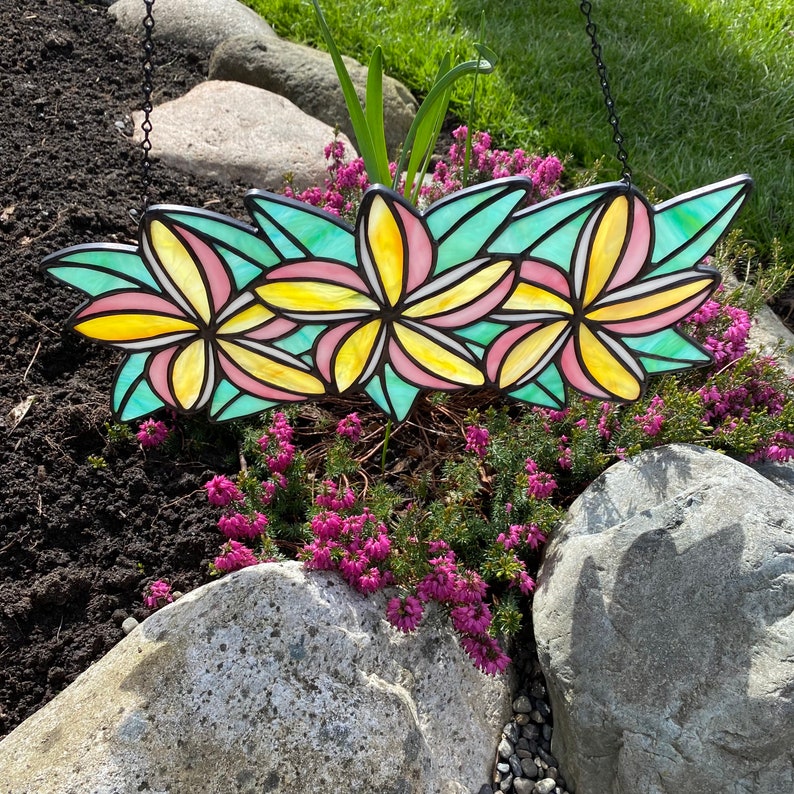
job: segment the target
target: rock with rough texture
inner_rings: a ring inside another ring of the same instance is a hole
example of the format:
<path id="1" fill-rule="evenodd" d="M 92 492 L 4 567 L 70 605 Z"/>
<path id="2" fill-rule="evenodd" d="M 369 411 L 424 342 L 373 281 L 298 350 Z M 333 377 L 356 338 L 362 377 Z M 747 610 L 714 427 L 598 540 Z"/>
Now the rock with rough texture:
<path id="1" fill-rule="evenodd" d="M 403 635 L 384 621 L 385 596 L 367 597 L 355 593 L 334 573 L 305 573 L 298 562 L 250 567 L 192 592 L 151 616 L 70 686 L 0 743 L 3 794 L 40 794 L 134 792 L 306 792 L 309 778 L 321 780 L 320 791 L 475 793 L 490 775 L 494 747 L 510 711 L 509 680 L 481 675 L 461 649 L 447 621 L 432 611 L 415 634 Z"/>
<path id="2" fill-rule="evenodd" d="M 226 40 L 215 49 L 210 62 L 209 75 L 210 79 L 239 81 L 260 87 L 286 97 L 304 111 L 331 126 L 338 126 L 351 140 L 355 141 L 351 122 L 342 91 L 329 54 L 275 37 L 244 35 Z M 395 79 L 383 76 L 383 95 L 386 143 L 390 156 L 394 157 L 406 137 L 417 110 L 416 102 L 408 89 Z M 364 101 L 368 69 L 353 59 L 345 58 L 345 63 L 360 99 Z"/>
<path id="3" fill-rule="evenodd" d="M 794 789 L 794 663 L 794 500 L 791 494 L 741 463 L 702 448 L 677 445 L 649 451 L 616 465 L 599 477 L 572 506 L 568 517 L 547 546 L 534 599 L 533 620 L 541 665 L 545 673 L 554 715 L 552 750 L 580 794 L 668 794 L 697 791 L 701 794 L 790 794 Z"/>
<path id="4" fill-rule="evenodd" d="M 240 183 L 243 188 L 282 189 L 286 175 L 290 175 L 294 187 L 298 190 L 323 183 L 327 173 L 323 149 L 333 138 L 333 129 L 306 114 L 285 98 L 259 88 L 232 81 L 207 81 L 196 86 L 184 96 L 156 107 L 152 112 L 152 155 L 170 167 L 225 182 Z M 142 112 L 132 114 L 136 129 L 135 142 L 142 141 L 141 123 Z M 350 141 L 342 138 L 352 152 Z"/>
<path id="5" fill-rule="evenodd" d="M 276 38 L 275 34 L 265 20 L 252 10 L 236 0 L 156 0 L 152 8 L 154 21 L 153 36 L 156 40 L 172 40 L 207 52 L 227 38 L 244 34 Z M 135 36 L 143 37 L 145 8 L 143 0 L 117 0 L 108 10 L 122 30 Z"/>

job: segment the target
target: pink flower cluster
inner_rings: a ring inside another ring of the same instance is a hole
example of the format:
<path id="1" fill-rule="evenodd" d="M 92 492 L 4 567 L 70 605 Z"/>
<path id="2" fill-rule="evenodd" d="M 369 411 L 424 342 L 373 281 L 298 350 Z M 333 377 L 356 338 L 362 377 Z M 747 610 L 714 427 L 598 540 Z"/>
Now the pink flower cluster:
<path id="1" fill-rule="evenodd" d="M 268 524 L 268 520 L 266 516 L 260 512 L 256 512 L 253 517 L 248 516 L 241 513 L 233 513 L 222 516 L 218 521 L 218 526 L 223 535 L 232 540 L 253 540 L 265 534 Z"/>
<path id="2" fill-rule="evenodd" d="M 663 399 L 656 394 L 652 399 L 644 414 L 634 416 L 634 421 L 641 426 L 644 433 L 651 437 L 655 437 L 660 433 L 665 421 L 665 418 L 663 413 L 664 403 Z"/>
<path id="3" fill-rule="evenodd" d="M 497 537 L 496 542 L 501 545 L 507 550 L 513 549 L 523 544 L 527 544 L 534 550 L 546 541 L 546 536 L 534 522 L 529 524 L 511 524 L 507 532 L 500 533 Z"/>
<path id="4" fill-rule="evenodd" d="M 245 499 L 235 483 L 227 477 L 223 475 L 216 475 L 204 485 L 210 504 L 217 506 L 228 506 L 232 501 L 241 502 Z"/>
<path id="5" fill-rule="evenodd" d="M 345 487 L 344 491 L 340 491 L 339 486 L 332 480 L 323 480 L 320 491 L 315 498 L 315 504 L 328 510 L 336 511 L 349 510 L 355 504 L 355 493 L 349 486 Z"/>
<path id="6" fill-rule="evenodd" d="M 140 424 L 136 437 L 141 446 L 145 449 L 153 448 L 158 446 L 165 441 L 169 434 L 169 430 L 165 423 L 159 420 L 148 419 Z"/>
<path id="7" fill-rule="evenodd" d="M 561 191 L 559 185 L 563 170 L 563 163 L 555 156 L 542 157 L 528 154 L 522 149 L 510 151 L 492 148 L 492 137 L 486 132 L 475 132 L 472 137 L 470 169 L 470 182 L 476 182 L 516 175 L 524 176 L 530 179 L 534 188 L 530 203 L 556 195 Z M 440 160 L 434 168 L 431 185 L 422 188 L 421 195 L 430 202 L 461 188 L 465 155 L 466 126 L 460 126 L 452 132 L 456 142 L 451 145 L 449 152 L 450 164 Z"/>
<path id="8" fill-rule="evenodd" d="M 527 495 L 538 500 L 548 498 L 557 487 L 557 483 L 551 474 L 540 470 L 538 465 L 532 458 L 527 458 L 525 468 L 528 475 L 528 480 Z"/>
<path id="9" fill-rule="evenodd" d="M 489 431 L 484 427 L 477 425 L 470 425 L 466 427 L 466 443 L 465 450 L 477 454 L 479 458 L 484 459 L 486 455 L 490 438 Z"/>
<path id="10" fill-rule="evenodd" d="M 148 585 L 144 592 L 143 597 L 144 603 L 147 608 L 154 609 L 160 608 L 166 604 L 173 602 L 173 598 L 171 585 L 167 582 L 163 580 L 157 580 Z"/>
<path id="11" fill-rule="evenodd" d="M 354 412 L 349 414 L 344 418 L 338 422 L 336 429 L 337 436 L 345 438 L 356 444 L 360 439 L 362 430 L 361 421 L 357 413 Z"/>
<path id="12" fill-rule="evenodd" d="M 259 438 L 257 442 L 266 458 L 267 465 L 273 475 L 283 475 L 294 460 L 296 449 L 292 441 L 294 432 L 284 413 L 276 412 L 273 417 L 273 423 L 266 434 Z"/>
<path id="13" fill-rule="evenodd" d="M 745 309 L 727 304 L 723 304 L 711 298 L 687 319 L 697 328 L 702 327 L 706 333 L 703 345 L 713 356 L 716 367 L 720 368 L 741 358 L 747 351 L 747 341 L 751 327 L 750 315 Z M 725 290 L 719 287 L 717 294 Z"/>
<path id="14" fill-rule="evenodd" d="M 215 570 L 222 573 L 229 573 L 247 567 L 258 564 L 263 561 L 258 559 L 254 552 L 249 548 L 236 540 L 230 540 L 220 548 L 221 554 L 214 559 L 213 564 Z"/>
<path id="15" fill-rule="evenodd" d="M 770 461 L 779 462 L 786 462 L 794 459 L 794 433 L 787 431 L 776 431 L 768 443 L 755 453 L 748 456 L 748 462 Z"/>

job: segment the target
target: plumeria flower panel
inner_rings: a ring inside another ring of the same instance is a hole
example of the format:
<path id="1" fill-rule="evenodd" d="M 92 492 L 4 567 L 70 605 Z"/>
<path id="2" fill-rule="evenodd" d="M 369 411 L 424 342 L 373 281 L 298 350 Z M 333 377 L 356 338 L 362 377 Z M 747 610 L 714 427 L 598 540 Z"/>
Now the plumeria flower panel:
<path id="1" fill-rule="evenodd" d="M 748 177 L 739 177 L 701 189 L 654 208 L 633 188 L 620 182 L 569 193 L 516 214 L 513 225 L 491 245 L 491 250 L 519 253 L 522 259 L 515 289 L 492 319 L 509 325 L 489 346 L 485 358 L 486 379 L 498 389 L 523 400 L 542 390 L 551 399 L 565 404 L 567 387 L 594 398 L 627 402 L 640 399 L 651 374 L 687 369 L 710 362 L 707 352 L 677 328 L 677 324 L 705 302 L 720 282 L 718 272 L 700 263 L 727 228 L 748 195 L 751 183 Z"/>
<path id="2" fill-rule="evenodd" d="M 245 199 L 255 227 L 212 212 L 189 207 L 157 206 L 144 213 L 137 246 L 94 244 L 74 246 L 48 256 L 42 265 L 50 275 L 89 297 L 69 319 L 74 331 L 124 353 L 113 383 L 112 410 L 124 422 L 166 407 L 185 413 L 204 411 L 216 422 L 253 414 L 279 404 L 356 391 L 365 392 L 392 420 L 404 420 L 421 391 L 488 387 L 525 402 L 561 409 L 571 388 L 588 396 L 625 402 L 640 398 L 651 375 L 707 364 L 710 356 L 676 326 L 706 300 L 718 283 L 718 273 L 700 263 L 727 229 L 750 191 L 749 177 L 739 177 L 695 191 L 654 207 L 635 189 L 620 182 L 590 187 L 522 208 L 532 186 L 527 179 L 513 176 L 456 192 L 421 212 L 389 188 L 374 186 L 365 193 L 354 227 L 325 212 L 276 194 L 253 190 Z"/>

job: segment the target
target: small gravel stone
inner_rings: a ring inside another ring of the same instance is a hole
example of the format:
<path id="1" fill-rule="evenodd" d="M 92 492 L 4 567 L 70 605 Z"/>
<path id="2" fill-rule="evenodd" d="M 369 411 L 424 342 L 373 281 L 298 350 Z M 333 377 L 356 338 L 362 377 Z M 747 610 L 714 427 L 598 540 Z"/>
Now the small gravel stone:
<path id="1" fill-rule="evenodd" d="M 558 763 L 555 757 L 541 748 L 538 748 L 537 754 L 550 767 L 558 767 Z"/>
<path id="2" fill-rule="evenodd" d="M 545 722 L 543 715 L 536 709 L 532 709 L 529 714 L 531 720 L 536 723 L 541 724 Z"/>
<path id="3" fill-rule="evenodd" d="M 529 713 L 532 709 L 532 705 L 528 696 L 524 695 L 521 695 L 513 701 L 512 708 L 515 713 Z"/>
<path id="4" fill-rule="evenodd" d="M 515 794 L 531 794 L 535 782 L 522 777 L 516 777 L 513 782 L 514 790 Z"/>
<path id="5" fill-rule="evenodd" d="M 537 711 L 545 718 L 543 719 L 550 717 L 551 711 L 549 707 L 543 700 L 537 699 L 535 704 Z"/>
<path id="6" fill-rule="evenodd" d="M 512 743 L 507 739 L 503 737 L 499 744 L 498 749 L 498 754 L 501 759 L 506 759 L 510 757 L 514 752 L 514 747 Z"/>
<path id="7" fill-rule="evenodd" d="M 514 745 L 519 739 L 519 734 L 520 730 L 518 726 L 513 722 L 509 722 L 504 726 L 503 731 L 503 736 L 509 740 Z"/>
<path id="8" fill-rule="evenodd" d="M 536 680 L 532 682 L 530 689 L 530 693 L 533 697 L 538 698 L 544 698 L 546 694 L 546 690 L 543 684 L 540 680 Z"/>
<path id="9" fill-rule="evenodd" d="M 552 728 L 549 724 L 544 724 L 542 728 L 542 736 L 545 741 L 550 741 L 552 734 Z"/>
<path id="10" fill-rule="evenodd" d="M 536 782 L 533 790 L 534 794 L 552 794 L 556 787 L 556 781 L 550 778 L 545 778 Z"/>
<path id="11" fill-rule="evenodd" d="M 493 790 L 491 785 L 489 784 L 483 784 L 480 789 L 478 793 L 479 794 L 492 794 Z"/>
<path id="12" fill-rule="evenodd" d="M 538 769 L 534 762 L 531 758 L 526 758 L 528 759 L 523 759 L 521 764 L 523 775 L 528 778 L 535 779 L 538 777 Z"/>
<path id="13" fill-rule="evenodd" d="M 529 717 L 527 713 L 516 713 L 514 720 L 517 725 L 523 726 L 529 723 Z"/>
<path id="14" fill-rule="evenodd" d="M 140 623 L 133 617 L 127 617 L 123 622 L 121 627 L 125 635 L 127 635 L 135 629 Z"/>
<path id="15" fill-rule="evenodd" d="M 534 754 L 528 749 L 516 749 L 516 755 L 521 759 L 532 759 Z"/>
<path id="16" fill-rule="evenodd" d="M 538 739 L 541 733 L 540 728 L 534 724 L 530 724 L 522 727 L 521 732 L 521 736 L 529 740 Z"/>
<path id="17" fill-rule="evenodd" d="M 499 762 L 496 767 L 498 771 L 502 773 L 506 773 L 510 772 L 511 768 L 509 763 L 505 762 Z"/>
<path id="18" fill-rule="evenodd" d="M 502 780 L 500 784 L 500 790 L 503 792 L 508 792 L 513 784 L 513 775 L 506 775 Z"/>
<path id="19" fill-rule="evenodd" d="M 508 761 L 510 770 L 512 774 L 516 777 L 522 776 L 523 772 L 521 761 L 517 755 L 511 755 Z"/>

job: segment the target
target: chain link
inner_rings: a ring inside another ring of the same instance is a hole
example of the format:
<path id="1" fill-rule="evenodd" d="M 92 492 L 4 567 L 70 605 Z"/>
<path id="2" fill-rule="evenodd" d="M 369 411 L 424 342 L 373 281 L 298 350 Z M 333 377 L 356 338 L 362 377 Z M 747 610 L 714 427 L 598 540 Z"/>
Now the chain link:
<path id="1" fill-rule="evenodd" d="M 153 8 L 155 0 L 144 0 L 146 12 L 143 22 L 144 32 L 142 65 L 143 75 L 143 82 L 142 87 L 144 100 L 142 106 L 144 116 L 141 126 L 143 134 L 143 140 L 141 146 L 143 151 L 142 166 L 142 174 L 143 194 L 142 199 L 144 213 L 148 207 L 152 182 L 151 171 L 152 164 L 150 157 L 152 146 L 150 136 L 153 129 L 150 116 L 152 111 L 153 75 L 154 68 L 153 57 L 154 50 L 153 33 L 154 25 Z"/>
<path id="2" fill-rule="evenodd" d="M 581 11 L 587 19 L 586 31 L 591 41 L 591 51 L 595 60 L 598 74 L 608 114 L 609 122 L 613 130 L 612 139 L 617 148 L 617 158 L 622 165 L 622 179 L 628 186 L 632 183 L 632 171 L 628 163 L 628 154 L 624 146 L 625 140 L 620 130 L 619 121 L 607 76 L 606 68 L 603 62 L 603 55 L 602 48 L 596 37 L 597 29 L 591 18 L 592 2 L 582 1 L 579 6 Z"/>

